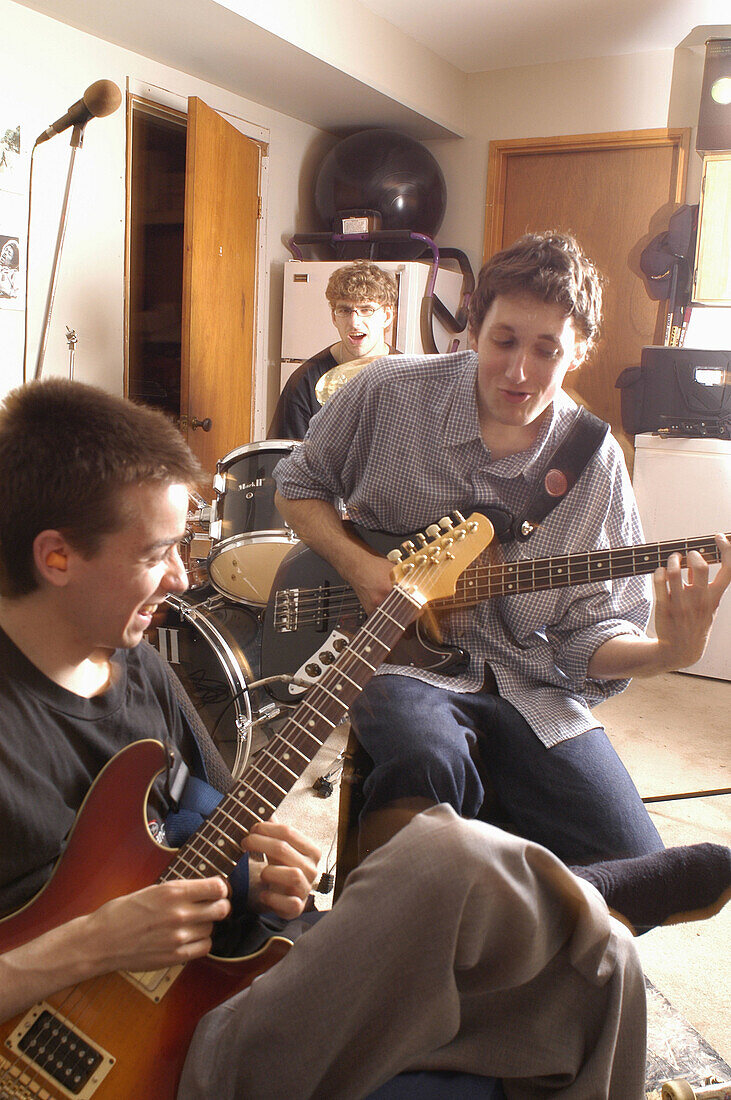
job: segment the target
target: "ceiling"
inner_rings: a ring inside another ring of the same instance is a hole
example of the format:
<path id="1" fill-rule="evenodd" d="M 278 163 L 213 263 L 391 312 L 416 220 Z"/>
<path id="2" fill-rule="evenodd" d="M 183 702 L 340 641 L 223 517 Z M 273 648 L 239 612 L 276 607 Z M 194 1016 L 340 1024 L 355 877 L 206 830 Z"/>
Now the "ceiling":
<path id="1" fill-rule="evenodd" d="M 335 134 L 384 125 L 420 140 L 454 138 L 464 134 L 464 100 L 469 73 L 689 46 L 702 50 L 707 33 L 731 37 L 731 28 L 722 25 L 730 0 L 268 0 L 266 5 L 259 0 L 155 0 L 153 19 L 149 0 L 17 0 L 21 4 L 67 24 Z M 397 29 L 388 42 L 388 21 Z"/>
<path id="2" fill-rule="evenodd" d="M 679 47 L 694 26 L 728 23 L 729 0 L 507 0 L 407 0 L 360 0 L 361 4 L 466 73 L 551 62 L 577 60 Z"/>

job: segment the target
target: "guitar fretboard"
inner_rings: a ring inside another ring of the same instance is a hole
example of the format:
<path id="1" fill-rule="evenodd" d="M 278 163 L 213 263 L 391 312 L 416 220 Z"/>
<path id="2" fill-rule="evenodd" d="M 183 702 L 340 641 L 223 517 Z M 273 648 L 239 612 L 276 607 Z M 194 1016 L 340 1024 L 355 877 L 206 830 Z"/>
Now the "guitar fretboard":
<path id="1" fill-rule="evenodd" d="M 373 614 L 344 651 L 288 719 L 282 729 L 248 767 L 244 777 L 234 785 L 205 823 L 178 852 L 163 876 L 163 880 L 179 878 L 203 878 L 215 875 L 228 876 L 241 855 L 240 844 L 255 823 L 269 818 L 334 728 L 344 717 L 349 707 L 401 636 L 408 625 L 418 617 L 423 605 L 397 585 Z"/>
<path id="2" fill-rule="evenodd" d="M 543 590 L 648 573 L 666 564 L 670 554 L 679 553 L 684 566 L 690 549 L 698 551 L 709 564 L 720 561 L 718 550 L 712 535 L 688 539 L 645 544 L 546 558 L 486 565 L 476 562 L 467 568 L 458 580 L 454 597 L 435 600 L 431 606 L 436 610 L 472 605 L 492 597 Z"/>

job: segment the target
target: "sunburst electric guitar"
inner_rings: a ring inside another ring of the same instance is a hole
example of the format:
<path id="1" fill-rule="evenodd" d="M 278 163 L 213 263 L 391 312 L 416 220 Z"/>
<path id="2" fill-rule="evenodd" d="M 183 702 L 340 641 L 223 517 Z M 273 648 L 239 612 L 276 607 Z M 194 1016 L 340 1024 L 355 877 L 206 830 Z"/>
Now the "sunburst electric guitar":
<path id="1" fill-rule="evenodd" d="M 478 513 L 465 520 L 458 515 L 430 529 L 422 547 L 405 557 L 394 552 L 394 588 L 321 679 L 203 825 L 181 849 L 173 850 L 155 843 L 146 826 L 145 807 L 150 785 L 165 765 L 165 749 L 158 741 L 141 741 L 121 750 L 99 774 L 81 809 L 64 852 L 45 888 L 19 912 L 0 921 L 0 952 L 7 951 L 76 916 L 89 913 L 107 901 L 159 881 L 229 875 L 240 854 L 240 843 L 255 822 L 268 819 L 406 628 L 429 601 L 453 594 L 459 575 L 490 542 L 493 527 Z M 174 1099 L 189 1041 L 200 1016 L 241 989 L 283 957 L 291 943 L 277 936 L 255 953 L 236 960 L 209 957 L 157 972 L 110 974 L 58 993 L 0 1028 L 0 1100 L 129 1100 Z"/>
<path id="2" fill-rule="evenodd" d="M 461 672 L 469 663 L 469 654 L 457 647 L 443 642 L 438 627 L 438 612 L 472 606 L 487 599 L 652 572 L 665 563 L 672 553 L 680 553 L 684 565 L 689 550 L 697 550 L 708 563 L 719 562 L 718 550 L 712 535 L 694 538 L 560 555 L 555 557 L 502 562 L 476 561 L 461 574 L 454 595 L 432 601 L 424 613 L 405 633 L 386 660 L 397 665 L 412 665 L 447 675 Z M 353 589 L 344 582 L 335 569 L 302 543 L 289 552 L 277 570 L 264 618 L 261 655 L 261 675 L 280 678 L 267 689 L 275 699 L 292 703 L 316 682 L 366 617 Z M 374 549 L 384 553 L 392 547 L 396 537 L 349 524 L 354 533 Z M 283 674 L 295 679 L 289 682 Z"/>

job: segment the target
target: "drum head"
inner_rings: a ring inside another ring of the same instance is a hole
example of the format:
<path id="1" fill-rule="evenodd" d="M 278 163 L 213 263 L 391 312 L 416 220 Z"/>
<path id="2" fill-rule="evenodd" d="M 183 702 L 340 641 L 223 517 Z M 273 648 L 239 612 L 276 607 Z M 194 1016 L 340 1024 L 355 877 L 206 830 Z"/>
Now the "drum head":
<path id="1" fill-rule="evenodd" d="M 197 602 L 191 597 L 170 596 L 160 609 L 165 619 L 148 633 L 148 637 L 176 673 L 234 778 L 238 779 L 244 771 L 251 746 L 252 706 L 247 685 L 258 677 L 260 645 L 259 641 L 260 625 L 256 614 L 241 605 L 227 604 L 218 596 Z"/>
<path id="2" fill-rule="evenodd" d="M 285 529 L 278 531 L 259 532 L 250 536 L 231 539 L 214 546 L 207 564 L 211 581 L 218 590 L 234 600 L 265 607 L 269 599 L 275 575 L 283 559 L 298 541 Z"/>

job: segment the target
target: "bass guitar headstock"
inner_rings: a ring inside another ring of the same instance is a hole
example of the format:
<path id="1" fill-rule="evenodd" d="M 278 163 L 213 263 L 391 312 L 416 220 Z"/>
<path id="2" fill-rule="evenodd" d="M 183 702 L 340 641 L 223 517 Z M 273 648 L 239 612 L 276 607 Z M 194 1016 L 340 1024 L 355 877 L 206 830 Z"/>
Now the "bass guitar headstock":
<path id="1" fill-rule="evenodd" d="M 466 521 L 458 511 L 451 517 L 444 517 L 416 536 L 416 542 L 409 540 L 403 543 L 401 549 L 392 550 L 387 556 L 394 565 L 391 575 L 393 581 L 420 603 L 425 604 L 435 599 L 446 598 L 454 594 L 458 578 L 489 544 L 495 531 L 489 520 L 478 512 L 472 513 Z"/>

